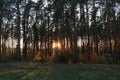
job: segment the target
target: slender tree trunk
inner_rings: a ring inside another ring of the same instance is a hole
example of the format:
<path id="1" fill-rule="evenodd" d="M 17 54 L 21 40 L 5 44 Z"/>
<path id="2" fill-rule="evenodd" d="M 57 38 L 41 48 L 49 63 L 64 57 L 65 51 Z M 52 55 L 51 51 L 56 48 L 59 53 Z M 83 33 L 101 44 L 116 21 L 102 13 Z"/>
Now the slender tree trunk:
<path id="1" fill-rule="evenodd" d="M 43 40 L 41 38 L 40 43 L 40 51 L 41 53 L 43 49 L 42 44 L 43 46 Z M 42 54 L 43 54 L 43 53 L 42 52 Z"/>
<path id="2" fill-rule="evenodd" d="M 47 57 L 51 56 L 50 55 L 50 16 L 48 16 L 48 26 L 47 39 Z"/>
<path id="3" fill-rule="evenodd" d="M 112 55 L 113 57 L 112 52 L 113 54 L 112 48 L 112 44 L 111 39 L 112 41 L 111 34 L 111 28 L 109 26 L 109 46 L 110 58 L 110 64 L 112 64 L 113 60 Z"/>
<path id="4" fill-rule="evenodd" d="M 93 12 L 94 16 L 94 25 L 95 29 L 94 27 L 95 31 L 95 51 L 98 55 L 98 40 L 97 29 L 96 16 L 95 4 L 95 0 L 93 0 L 93 6 L 94 14 Z"/>
<path id="5" fill-rule="evenodd" d="M 26 60 L 27 50 L 27 46 L 26 33 L 26 26 L 27 28 L 26 23 L 26 0 L 25 1 L 24 11 L 23 20 L 23 54 L 24 60 Z"/>
<path id="6" fill-rule="evenodd" d="M 11 34 L 12 38 L 11 37 L 12 41 L 12 51 L 11 52 L 13 56 L 14 52 L 14 27 L 12 23 L 12 36 Z"/>
<path id="7" fill-rule="evenodd" d="M 98 42 L 99 44 L 97 33 L 96 36 L 96 48 L 95 46 L 96 50 L 95 48 L 97 54 L 99 54 L 98 47 Z"/>
<path id="8" fill-rule="evenodd" d="M 77 62 L 78 64 L 78 55 L 77 42 L 77 29 L 75 17 L 76 17 L 75 14 L 75 6 L 74 4 L 71 10 L 72 12 L 72 18 L 73 24 L 72 25 L 74 29 L 73 34 L 73 42 L 74 40 L 73 45 L 73 51 L 74 59 L 73 57 L 75 65 Z"/>
<path id="9" fill-rule="evenodd" d="M 36 24 L 34 33 L 35 33 L 34 37 L 35 41 L 34 39 L 35 43 L 35 52 L 36 50 L 39 51 L 39 43 L 38 45 L 39 41 L 39 37 L 38 32 L 39 34 L 37 24 L 39 18 L 38 17 L 38 12 L 36 10 Z"/>
<path id="10" fill-rule="evenodd" d="M 20 61 L 21 50 L 20 49 L 20 11 L 19 6 L 20 0 L 16 0 L 16 4 L 17 12 L 16 11 L 17 19 L 17 31 L 18 29 L 17 38 L 18 38 L 17 43 L 18 43 L 17 48 L 17 60 Z"/>
<path id="11" fill-rule="evenodd" d="M 47 38 L 46 36 L 44 41 L 45 51 L 45 56 L 47 59 Z"/>
<path id="12" fill-rule="evenodd" d="M 63 39 L 63 53 L 65 53 L 66 45 L 65 40 L 65 36 Z"/>
<path id="13" fill-rule="evenodd" d="M 2 54 L 5 54 L 5 41 L 3 37 L 3 34 L 2 36 Z"/>
<path id="14" fill-rule="evenodd" d="M 114 31 L 114 35 L 113 40 L 114 38 L 114 44 L 113 49 L 114 47 L 113 51 L 114 53 L 113 52 L 114 56 L 114 60 L 117 64 L 118 54 L 117 50 L 119 41 L 118 42 L 119 33 L 119 29 L 117 23 L 116 16 L 115 15 L 116 11 L 115 10 L 113 17 L 112 27 L 114 27 L 116 28 L 112 31 Z M 115 3 L 116 3 L 116 2 L 115 1 Z"/>
<path id="15" fill-rule="evenodd" d="M 87 39 L 88 37 L 88 42 L 87 46 L 88 50 L 87 53 L 88 51 L 88 58 L 90 62 L 91 60 L 91 56 L 90 43 L 90 31 L 89 24 L 89 20 L 88 7 L 88 2 L 86 2 L 86 12 L 87 10 L 86 14 L 87 18 L 86 16 L 86 20 L 88 28 L 88 35 Z"/>
<path id="16" fill-rule="evenodd" d="M 34 22 L 32 29 L 33 27 L 33 38 L 34 36 L 33 43 L 33 52 L 36 53 L 34 52 L 39 51 L 39 47 L 38 43 L 39 39 L 38 33 L 38 29 L 36 25 L 37 23 L 36 24 L 37 20 L 36 20 L 35 24 Z"/>
<path id="17" fill-rule="evenodd" d="M 53 45 L 52 47 L 53 41 L 53 34 L 52 29 L 50 34 L 51 34 L 50 44 L 50 48 L 51 52 L 50 57 L 52 54 L 52 49 Z"/>
<path id="18" fill-rule="evenodd" d="M 70 38 L 66 37 L 66 46 L 68 49 L 69 45 L 69 39 Z"/>
<path id="19" fill-rule="evenodd" d="M 77 32 L 76 27 L 74 22 L 74 62 L 75 64 L 78 63 L 78 55 L 77 42 L 77 35 L 76 32 L 77 34 L 76 30 Z"/>
<path id="20" fill-rule="evenodd" d="M 2 21 L 1 16 L 0 14 L 0 60 L 1 58 L 1 47 L 2 49 L 1 41 L 2 37 L 1 39 L 1 33 L 2 35 L 1 31 L 2 27 L 1 29 L 2 25 Z"/>
<path id="21" fill-rule="evenodd" d="M 3 4 L 0 4 L 1 8 L 0 6 L 0 58 L 1 60 L 2 48 L 2 28 L 3 18 L 2 20 L 3 14 Z M 3 2 L 3 1 L 4 0 L 0 1 Z"/>
<path id="22" fill-rule="evenodd" d="M 113 61 L 112 54 L 112 44 L 111 39 L 112 41 L 111 32 L 111 22 L 110 17 L 111 19 L 110 13 L 110 9 L 111 5 L 110 7 L 110 1 L 108 0 L 106 0 L 106 4 L 107 12 L 107 21 L 108 33 L 109 45 L 110 58 L 110 63 L 111 65 Z"/>

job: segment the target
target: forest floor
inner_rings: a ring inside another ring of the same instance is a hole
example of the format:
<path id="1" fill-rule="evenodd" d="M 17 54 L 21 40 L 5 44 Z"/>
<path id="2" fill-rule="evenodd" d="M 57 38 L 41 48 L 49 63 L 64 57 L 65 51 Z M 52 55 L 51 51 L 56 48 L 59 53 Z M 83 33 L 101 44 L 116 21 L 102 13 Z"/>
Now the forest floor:
<path id="1" fill-rule="evenodd" d="M 19 63 L 15 62 L 17 63 L 1 63 L 0 66 L 0 80 L 120 80 L 120 65 L 112 65 L 96 64 L 80 64 L 82 65 L 78 64 L 47 64 L 31 63 L 27 62 L 25 63 L 17 62 Z"/>

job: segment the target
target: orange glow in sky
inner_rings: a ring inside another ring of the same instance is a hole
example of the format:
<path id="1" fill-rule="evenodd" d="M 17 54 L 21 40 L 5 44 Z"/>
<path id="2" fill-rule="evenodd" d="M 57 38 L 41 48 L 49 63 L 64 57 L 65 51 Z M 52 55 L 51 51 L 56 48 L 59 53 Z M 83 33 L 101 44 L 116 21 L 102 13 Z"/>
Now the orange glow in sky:
<path id="1" fill-rule="evenodd" d="M 58 42 L 53 42 L 53 48 L 56 48 L 61 49 L 61 44 L 58 40 Z"/>

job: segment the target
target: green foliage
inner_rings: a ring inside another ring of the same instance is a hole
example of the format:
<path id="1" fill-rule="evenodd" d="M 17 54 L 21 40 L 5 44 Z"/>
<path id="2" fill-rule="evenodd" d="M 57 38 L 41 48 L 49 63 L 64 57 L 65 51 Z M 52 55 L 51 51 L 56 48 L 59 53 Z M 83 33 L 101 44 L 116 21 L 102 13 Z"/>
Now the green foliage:
<path id="1" fill-rule="evenodd" d="M 40 63 L 47 63 L 47 59 L 45 58 L 41 58 Z"/>
<path id="2" fill-rule="evenodd" d="M 54 56 L 53 59 L 54 57 L 53 62 L 54 63 L 65 63 L 69 64 L 73 63 L 73 54 L 69 53 L 62 53 L 64 54 L 59 54 Z"/>
<path id="3" fill-rule="evenodd" d="M 97 63 L 104 64 L 108 64 L 107 59 L 106 61 L 105 55 L 100 55 L 98 60 L 94 62 Z"/>
<path id="4" fill-rule="evenodd" d="M 35 57 L 35 53 L 33 51 L 29 51 L 31 52 L 28 52 L 26 57 L 27 59 L 26 60 L 30 61 Z"/>
<path id="5" fill-rule="evenodd" d="M 12 60 L 7 58 L 2 58 L 1 60 L 0 58 L 0 63 L 8 63 L 12 62 Z"/>
<path id="6" fill-rule="evenodd" d="M 16 55 L 11 53 L 5 53 L 1 56 L 0 63 L 7 63 L 14 62 L 16 59 Z"/>
<path id="7" fill-rule="evenodd" d="M 16 55 L 17 57 L 16 53 L 5 53 L 5 55 L 3 57 L 10 60 L 16 60 Z"/>
<path id="8" fill-rule="evenodd" d="M 66 59 L 65 55 L 58 55 L 54 57 L 54 61 L 52 62 L 57 63 L 67 63 L 67 57 Z"/>

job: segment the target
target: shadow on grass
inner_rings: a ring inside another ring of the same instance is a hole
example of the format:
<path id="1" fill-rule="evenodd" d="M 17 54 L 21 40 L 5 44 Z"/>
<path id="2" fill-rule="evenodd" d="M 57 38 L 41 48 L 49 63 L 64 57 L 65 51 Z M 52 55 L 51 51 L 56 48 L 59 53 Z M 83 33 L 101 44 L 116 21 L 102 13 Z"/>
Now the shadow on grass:
<path id="1" fill-rule="evenodd" d="M 116 65 L 117 66 L 101 65 L 72 65 L 62 64 L 58 64 L 48 65 L 50 64 L 44 65 L 39 64 L 35 65 L 21 64 L 17 65 L 19 64 L 11 65 L 7 64 L 5 65 L 0 65 L 0 80 L 120 80 L 120 67 Z M 8 66 L 10 67 L 7 67 Z"/>

